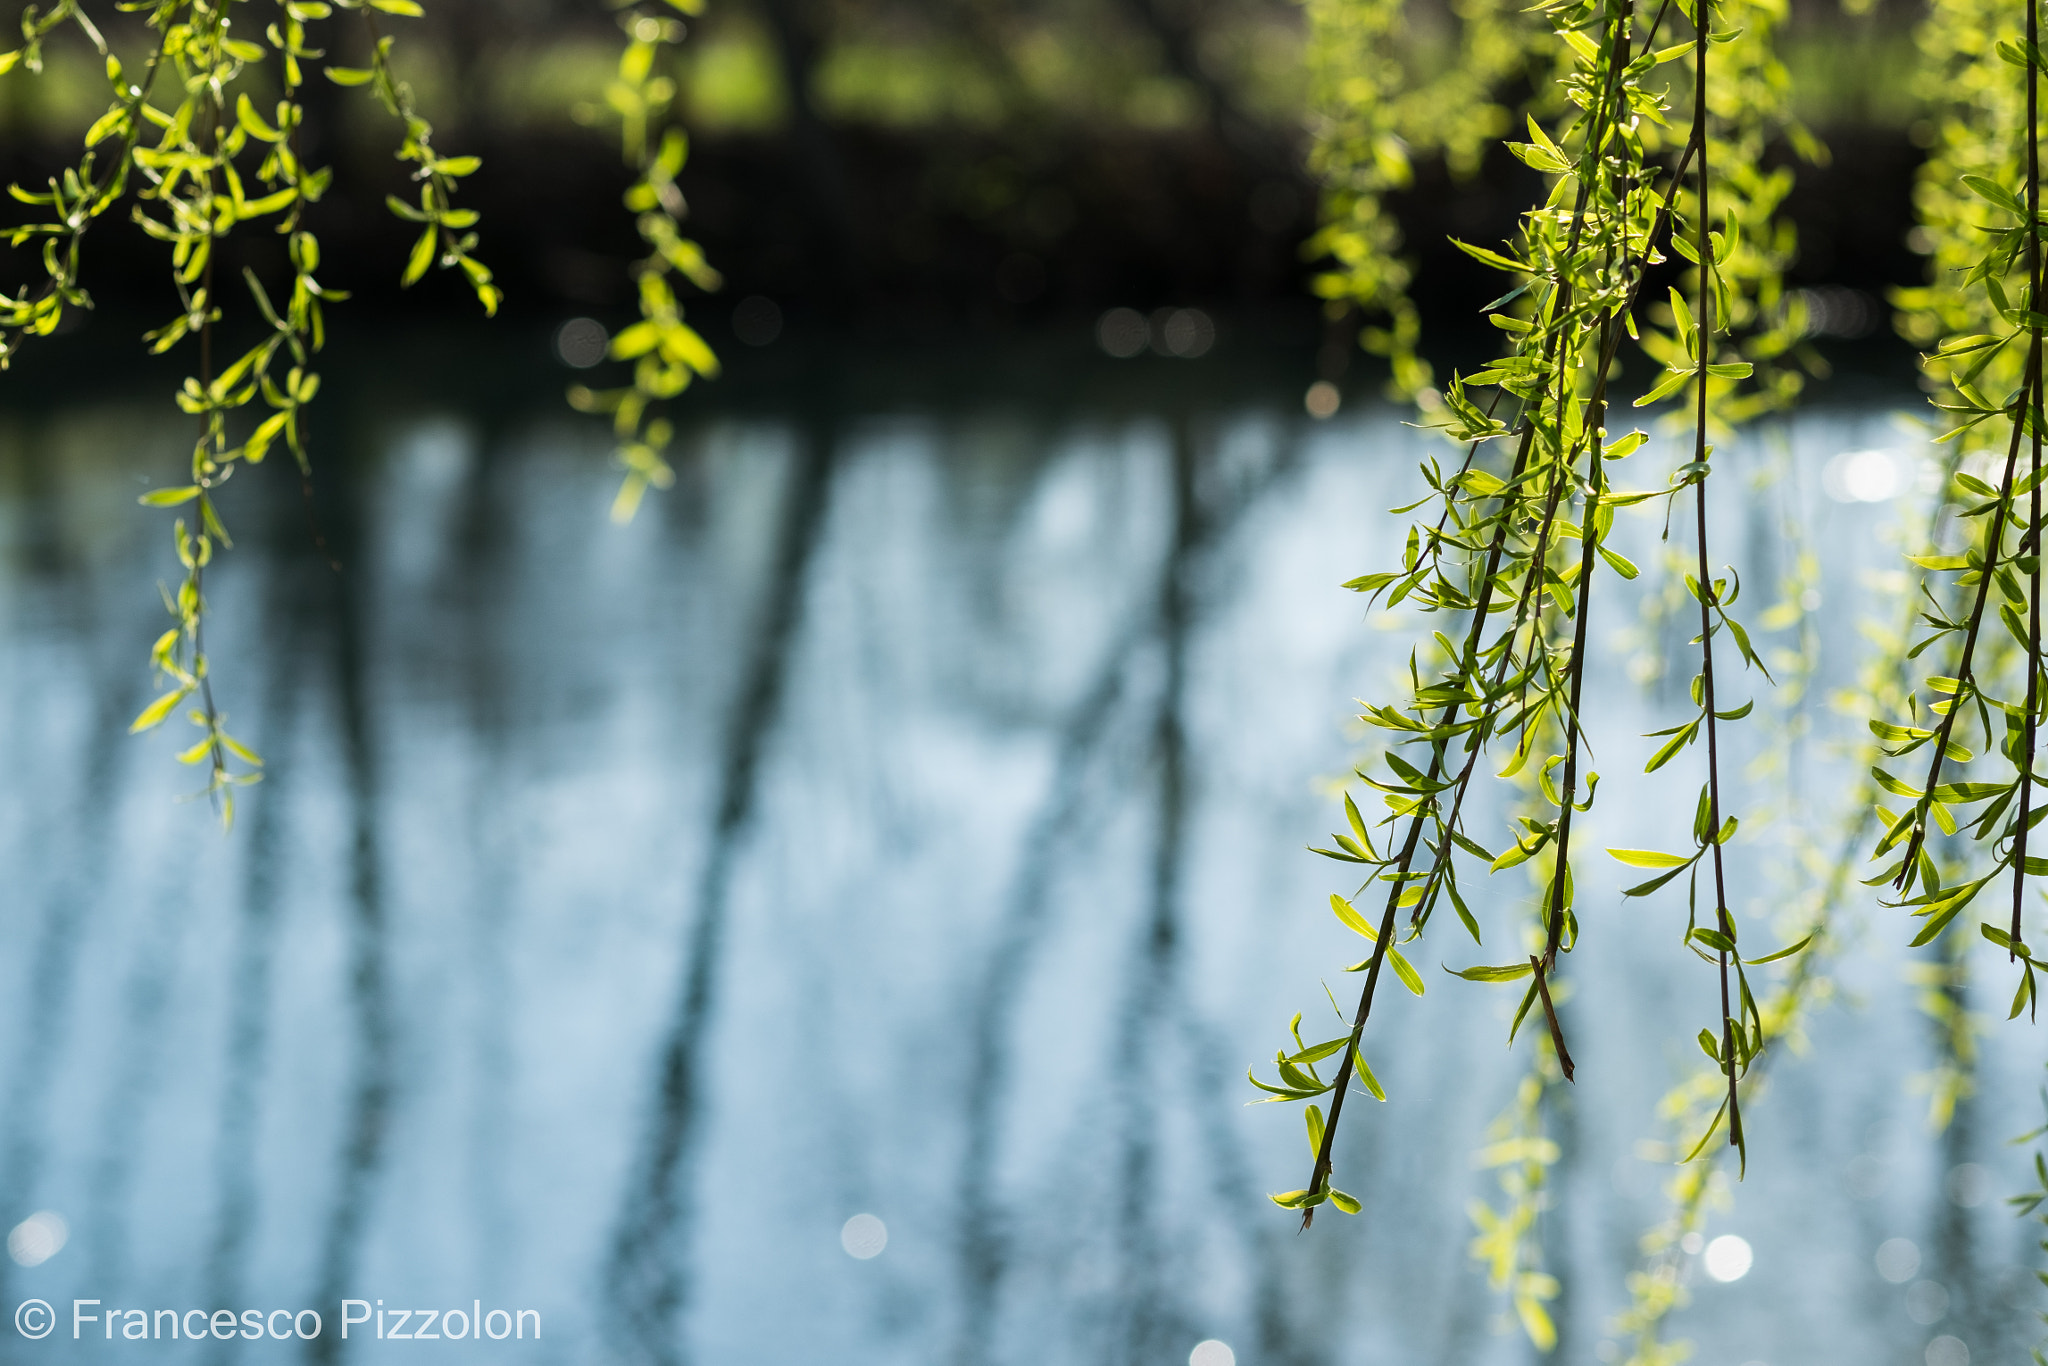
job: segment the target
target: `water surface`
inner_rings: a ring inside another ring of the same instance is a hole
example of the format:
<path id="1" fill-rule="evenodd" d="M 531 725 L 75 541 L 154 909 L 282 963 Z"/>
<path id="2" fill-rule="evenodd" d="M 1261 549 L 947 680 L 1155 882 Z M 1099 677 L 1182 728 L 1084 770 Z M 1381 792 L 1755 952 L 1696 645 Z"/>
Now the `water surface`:
<path id="1" fill-rule="evenodd" d="M 321 477 L 310 514 L 288 469 L 255 471 L 228 503 L 238 544 L 209 582 L 219 698 L 269 768 L 223 839 L 166 734 L 131 740 L 170 536 L 134 495 L 176 477 L 182 440 L 156 383 L 117 393 L 17 392 L 0 418 L 5 613 L 0 994 L 0 1221 L 58 1212 L 70 1239 L 39 1265 L 0 1264 L 7 1308 L 36 1296 L 63 1308 L 61 1331 L 37 1343 L 0 1328 L 5 1361 L 378 1359 L 404 1353 L 541 1362 L 1174 1364 L 1214 1337 L 1243 1364 L 1533 1361 L 1467 1250 L 1470 1200 L 1498 1198 L 1471 1155 L 1529 1061 L 1503 1045 L 1513 999 L 1437 970 L 1512 953 L 1533 893 L 1510 873 L 1475 894 L 1487 949 L 1440 923 L 1417 953 L 1429 994 L 1383 996 L 1373 1055 L 1391 1102 L 1353 1101 L 1336 1165 L 1368 1209 L 1300 1233 L 1263 1195 L 1304 1181 L 1309 1156 L 1295 1110 L 1246 1104 L 1245 1066 L 1280 1044 L 1293 1011 L 1323 1012 L 1357 946 L 1323 909 L 1343 870 L 1303 851 L 1342 823 L 1333 783 L 1373 748 L 1350 699 L 1389 694 L 1415 623 L 1368 615 L 1340 581 L 1391 562 L 1428 438 L 1368 404 L 1310 423 L 1291 370 L 1228 359 L 1204 362 L 989 356 L 957 387 L 934 357 L 809 359 L 686 407 L 677 488 L 614 528 L 604 433 L 556 406 L 563 375 L 516 357 L 444 395 L 413 387 L 402 350 L 343 369 L 322 401 Z M 1752 1115 L 1751 1168 L 1705 1229 L 1748 1239 L 1756 1269 L 1728 1285 L 1687 1269 L 1693 1300 L 1672 1322 L 1708 1365 L 1918 1362 L 1937 1333 L 1962 1338 L 1978 1363 L 2013 1360 L 2030 1340 L 2029 1237 L 1997 1198 L 2022 1189 L 2041 1050 L 2028 1024 L 1987 1026 L 1976 1093 L 1937 1135 L 1911 1082 L 1936 1059 L 1899 918 L 1866 898 L 1829 1003 Z M 1745 925 L 1790 902 L 1795 832 L 1831 847 L 1855 722 L 1826 707 L 1861 657 L 1860 618 L 1896 616 L 1885 535 L 1910 491 L 1923 442 L 1879 405 L 1812 410 L 1724 456 L 1715 555 L 1741 566 L 1760 615 L 1805 540 L 1817 555 L 1819 674 L 1798 714 L 1733 726 L 1734 769 L 1773 752 L 1730 805 L 1790 813 L 1735 847 Z M 1589 859 L 1580 875 L 1584 933 L 1567 1014 L 1580 1081 L 1547 1115 L 1563 1149 L 1543 1235 L 1567 1361 L 1603 1360 L 1668 1168 L 1637 1156 L 1714 1010 L 1713 973 L 1681 950 L 1682 897 L 1623 903 L 1623 871 Z M 1632 776 L 1683 705 L 1690 630 L 1638 619 L 1664 585 L 1657 513 L 1625 517 L 1621 545 L 1647 572 L 1597 602 L 1593 741 L 1604 779 L 1584 845 L 1682 846 L 1693 784 Z M 71 1299 L 124 1309 L 319 1309 L 329 1326 L 314 1342 L 72 1341 Z M 336 1337 L 338 1302 L 539 1311 L 541 1339 L 407 1345 Z M 1887 1238 L 1915 1242 L 1920 1272 L 1892 1285 L 1872 1260 Z M 887 1226 L 880 1256 L 850 1257 L 841 1226 L 863 1212 Z M 2009 986 L 1987 949 L 1969 1003 L 1998 1017 Z M 1675 458 L 1661 445 L 1633 458 L 1625 483 L 1657 483 Z M 1950 1308 L 1916 1323 L 1910 1285 L 1932 1281 Z"/>

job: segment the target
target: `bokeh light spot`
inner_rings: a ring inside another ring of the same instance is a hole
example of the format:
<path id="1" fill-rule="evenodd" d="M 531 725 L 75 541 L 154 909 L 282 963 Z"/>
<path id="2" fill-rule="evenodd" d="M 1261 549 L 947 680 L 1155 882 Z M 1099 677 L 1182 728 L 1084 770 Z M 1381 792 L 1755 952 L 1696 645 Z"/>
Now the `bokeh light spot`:
<path id="1" fill-rule="evenodd" d="M 1890 1283 L 1901 1284 L 1913 1278 L 1919 1269 L 1921 1258 L 1916 1245 L 1906 1238 L 1892 1238 L 1881 1244 L 1875 1255 L 1875 1265 L 1879 1275 Z"/>
<path id="2" fill-rule="evenodd" d="M 1823 488 L 1837 502 L 1877 503 L 1892 499 L 1906 490 L 1910 481 L 1907 461 L 1897 452 L 1879 449 L 1842 453 L 1829 461 L 1822 471 Z"/>
<path id="3" fill-rule="evenodd" d="M 1125 359 L 1135 357 L 1145 349 L 1150 339 L 1150 327 L 1144 315 L 1131 308 L 1114 308 L 1104 313 L 1097 323 L 1096 334 L 1098 343 L 1103 351 L 1114 358 Z"/>
<path id="4" fill-rule="evenodd" d="M 1743 1278 L 1751 1269 L 1754 1259 L 1751 1245 L 1740 1236 L 1728 1234 L 1717 1237 L 1706 1245 L 1703 1262 L 1707 1274 L 1717 1282 L 1730 1283 Z"/>
<path id="5" fill-rule="evenodd" d="M 13 1228 L 6 1237 L 8 1254 L 14 1262 L 23 1267 L 37 1266 L 47 1261 L 61 1250 L 68 1240 L 68 1223 L 54 1211 L 45 1210 L 34 1213 Z"/>
<path id="6" fill-rule="evenodd" d="M 558 330 L 555 339 L 555 349 L 562 362 L 572 368 L 585 369 L 593 367 L 605 359 L 608 352 L 609 337 L 604 325 L 586 316 L 567 320 Z"/>
<path id="7" fill-rule="evenodd" d="M 860 1260 L 869 1260 L 881 1254 L 888 1244 L 888 1231 L 883 1221 L 873 1214 L 859 1213 L 848 1219 L 842 1227 L 840 1234 L 841 1245 L 848 1255 Z"/>
<path id="8" fill-rule="evenodd" d="M 1214 345 L 1216 334 L 1214 323 L 1205 312 L 1190 307 L 1160 311 L 1154 315 L 1152 328 L 1154 349 L 1165 355 L 1186 359 L 1195 359 L 1207 353 Z"/>
<path id="9" fill-rule="evenodd" d="M 1935 1338 L 1928 1345 L 1925 1352 L 1926 1366 L 1969 1366 L 1970 1353 L 1966 1344 L 1956 1337 L 1944 1335 Z"/>

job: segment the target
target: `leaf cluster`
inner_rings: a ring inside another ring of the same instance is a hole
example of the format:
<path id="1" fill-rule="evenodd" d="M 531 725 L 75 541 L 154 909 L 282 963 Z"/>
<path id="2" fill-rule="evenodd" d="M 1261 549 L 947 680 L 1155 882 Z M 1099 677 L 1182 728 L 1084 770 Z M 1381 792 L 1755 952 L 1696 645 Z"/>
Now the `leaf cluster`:
<path id="1" fill-rule="evenodd" d="M 625 477 L 611 510 L 615 522 L 631 520 L 648 488 L 669 488 L 675 475 L 664 454 L 673 438 L 673 425 L 658 414 L 659 405 L 683 392 L 698 377 L 713 378 L 720 372 L 717 356 L 685 319 L 676 288 L 676 276 L 702 291 L 715 291 L 722 282 L 697 243 L 681 234 L 688 207 L 676 182 L 689 154 L 686 132 L 672 121 L 678 88 L 673 77 L 660 70 L 667 54 L 686 37 L 686 25 L 673 14 L 696 15 L 700 0 L 668 0 L 625 8 L 619 19 L 628 39 L 615 78 L 606 89 L 606 104 L 619 121 L 623 157 L 639 176 L 623 198 L 650 253 L 635 265 L 640 319 L 611 339 L 610 358 L 633 363 L 632 385 L 603 390 L 578 386 L 570 391 L 570 402 L 581 411 L 611 414 Z"/>
<path id="2" fill-rule="evenodd" d="M 501 299 L 487 268 L 474 257 L 476 213 L 453 207 L 454 182 L 478 168 L 474 157 L 443 157 L 432 147 L 432 130 L 391 68 L 392 39 L 376 31 L 376 14 L 419 15 L 415 0 L 274 0 L 259 40 L 237 35 L 234 20 L 251 12 L 250 0 L 127 0 L 112 7 L 140 18 L 150 45 L 139 61 L 126 64 L 80 0 L 60 0 L 46 11 L 31 5 L 21 13 L 22 47 L 0 55 L 0 73 L 39 74 L 46 43 L 61 30 L 73 29 L 103 60 L 109 105 L 84 134 L 81 160 L 39 188 L 8 187 L 33 216 L 1 230 L 16 248 L 39 242 L 43 278 L 0 302 L 0 369 L 32 338 L 53 333 L 67 309 L 92 307 L 79 272 L 90 227 L 123 203 L 143 233 L 166 247 L 179 312 L 143 337 L 154 353 L 197 342 L 197 372 L 184 378 L 174 401 L 199 427 L 186 479 L 142 496 L 146 506 L 186 509 L 171 528 L 182 579 L 162 592 L 173 625 L 154 642 L 149 657 L 162 686 L 131 728 L 149 731 L 192 701 L 187 714 L 201 735 L 179 758 L 208 770 L 207 790 L 231 822 L 234 787 L 253 779 L 261 760 L 228 732 L 214 697 L 204 639 L 206 567 L 231 543 L 216 495 L 240 467 L 261 464 L 280 441 L 310 478 L 304 410 L 321 389 L 313 359 L 325 343 L 325 307 L 348 296 L 320 281 L 321 245 L 306 218 L 331 186 L 332 171 L 302 161 L 303 87 L 310 66 L 341 86 L 365 85 L 405 128 L 398 156 L 413 165 L 421 187 L 418 207 L 393 199 L 392 210 L 426 225 L 402 280 L 412 284 L 435 260 L 463 271 L 489 312 Z M 245 268 L 241 278 L 260 324 L 256 343 L 219 365 L 215 330 L 224 317 L 216 268 L 222 243 L 238 229 L 260 226 L 285 239 L 291 276 L 282 291 Z M 372 59 L 366 69 L 329 65 L 323 44 L 348 10 L 358 13 L 368 29 Z"/>

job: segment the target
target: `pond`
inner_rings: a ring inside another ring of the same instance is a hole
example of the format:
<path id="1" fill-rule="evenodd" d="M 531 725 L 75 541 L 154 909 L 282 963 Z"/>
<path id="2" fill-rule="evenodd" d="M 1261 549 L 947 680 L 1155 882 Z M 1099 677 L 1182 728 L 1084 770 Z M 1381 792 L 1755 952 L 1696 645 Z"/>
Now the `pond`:
<path id="1" fill-rule="evenodd" d="M 218 696 L 267 769 L 223 837 L 167 732 L 130 739 L 171 561 L 167 517 L 134 501 L 179 468 L 166 379 L 30 371 L 0 391 L 5 804 L 0 806 L 0 1219 L 18 1232 L 0 1274 L 5 1306 L 53 1305 L 46 1339 L 0 1324 L 5 1361 L 446 1359 L 595 1363 L 1160 1363 L 1219 1364 L 1536 1361 L 1467 1245 L 1501 1175 L 1473 1159 L 1529 1064 L 1530 1034 L 1505 1047 L 1516 992 L 1447 977 L 1518 937 L 1533 893 L 1517 872 L 1475 889 L 1484 950 L 1444 920 L 1414 952 L 1428 994 L 1384 993 L 1367 1039 L 1389 1102 L 1352 1101 L 1336 1167 L 1366 1213 L 1299 1223 L 1264 1197 L 1304 1183 L 1310 1157 L 1293 1107 L 1257 1106 L 1243 1073 L 1350 987 L 1356 943 L 1326 910 L 1346 871 L 1304 850 L 1343 825 L 1337 782 L 1380 744 L 1352 715 L 1405 669 L 1404 629 L 1337 585 L 1400 555 L 1400 518 L 1434 440 L 1359 397 L 1326 422 L 1302 411 L 1304 360 L 1224 340 L 1204 359 L 1111 359 L 1059 340 L 935 353 L 765 351 L 683 406 L 678 486 L 616 528 L 605 430 L 564 410 L 545 334 L 398 336 L 334 360 L 310 502 L 287 466 L 238 478 L 227 505 L 237 544 L 209 581 Z M 1835 985 L 1749 1115 L 1753 1152 L 1701 1232 L 1744 1239 L 1754 1265 L 1725 1283 L 1688 1254 L 1673 1329 L 1707 1366 L 1916 1363 L 1943 1337 L 1981 1364 L 2016 1360 L 2033 1340 L 2032 1237 L 2002 1201 L 2025 1188 L 2042 1053 L 2033 1025 L 2004 1022 L 2005 964 L 1979 944 L 1967 1003 L 1986 1015 L 1971 1093 L 1936 1133 L 1925 1090 L 1940 1057 L 1908 924 L 1859 891 L 1826 970 Z M 1857 719 L 1829 709 L 1867 650 L 1858 623 L 1898 618 L 1895 529 L 1928 461 L 1911 391 L 1870 392 L 1747 435 L 1721 458 L 1717 554 L 1742 568 L 1753 622 L 1801 570 L 1813 674 L 1801 701 L 1732 726 L 1735 904 L 1758 927 L 1797 901 L 1800 857 L 1838 845 Z M 1622 1359 L 1613 1330 L 1671 1170 L 1656 1098 L 1702 1063 L 1691 1035 L 1716 1016 L 1713 971 L 1682 951 L 1683 892 L 1623 902 L 1627 869 L 1587 857 L 1567 1019 L 1579 1080 L 1544 1104 L 1559 1151 L 1542 1220 L 1563 1361 Z M 1638 771 L 1684 702 L 1689 631 L 1662 617 L 1661 512 L 1626 513 L 1618 543 L 1645 573 L 1597 602 L 1592 743 L 1604 777 L 1583 846 L 1680 847 L 1690 820 Z M 1632 459 L 1628 483 L 1657 485 L 1680 457 L 1663 437 Z M 483 1340 L 377 1339 L 379 1309 L 389 1331 L 489 1329 Z"/>

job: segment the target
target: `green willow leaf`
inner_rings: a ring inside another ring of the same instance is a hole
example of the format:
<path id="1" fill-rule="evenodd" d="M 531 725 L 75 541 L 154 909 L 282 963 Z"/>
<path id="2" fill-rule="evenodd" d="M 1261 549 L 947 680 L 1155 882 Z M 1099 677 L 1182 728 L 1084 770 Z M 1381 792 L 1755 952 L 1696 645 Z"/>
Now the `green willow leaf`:
<path id="1" fill-rule="evenodd" d="M 1352 1056 L 1355 1075 L 1368 1092 L 1378 1101 L 1385 1102 L 1387 1098 L 1385 1091 L 1360 1050 L 1354 1046 Z"/>
<path id="2" fill-rule="evenodd" d="M 1658 851 L 1610 848 L 1606 851 L 1615 859 L 1629 866 L 1645 868 L 1672 868 L 1689 866 L 1698 856 L 1682 856 Z"/>
<path id="3" fill-rule="evenodd" d="M 1529 962 L 1499 966 L 1477 966 L 1465 969 L 1451 969 L 1446 965 L 1441 965 L 1446 972 L 1469 981 L 1482 982 L 1504 982 L 1518 980 L 1531 974 L 1533 969 Z"/>
<path id="4" fill-rule="evenodd" d="M 1741 960 L 1748 966 L 1757 966 L 1783 960 L 1799 953 L 1808 947 L 1817 936 L 1810 934 L 1791 945 L 1762 957 Z"/>
<path id="5" fill-rule="evenodd" d="M 1330 904 L 1333 912 L 1345 926 L 1371 942 L 1378 942 L 1378 933 L 1365 918 L 1342 896 L 1331 893 Z"/>
<path id="6" fill-rule="evenodd" d="M 1387 951 L 1387 957 L 1398 977 L 1413 995 L 1420 997 L 1425 994 L 1425 985 L 1421 977 L 1403 955 L 1389 944 Z"/>

